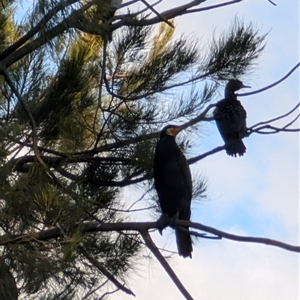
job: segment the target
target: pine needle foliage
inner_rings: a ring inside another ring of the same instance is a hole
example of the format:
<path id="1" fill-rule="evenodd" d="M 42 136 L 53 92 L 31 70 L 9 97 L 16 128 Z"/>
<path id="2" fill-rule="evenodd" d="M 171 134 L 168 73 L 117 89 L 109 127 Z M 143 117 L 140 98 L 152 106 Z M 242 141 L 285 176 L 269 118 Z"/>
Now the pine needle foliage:
<path id="1" fill-rule="evenodd" d="M 255 65 L 257 59 L 265 48 L 264 41 L 267 35 L 259 35 L 258 30 L 255 30 L 253 24 L 249 24 L 247 25 L 235 18 L 229 31 L 224 32 L 218 39 L 214 39 L 211 45 L 209 53 L 206 59 L 207 63 L 203 71 L 209 73 L 211 77 L 217 80 L 227 80 L 231 78 L 235 78 L 251 70 Z"/>

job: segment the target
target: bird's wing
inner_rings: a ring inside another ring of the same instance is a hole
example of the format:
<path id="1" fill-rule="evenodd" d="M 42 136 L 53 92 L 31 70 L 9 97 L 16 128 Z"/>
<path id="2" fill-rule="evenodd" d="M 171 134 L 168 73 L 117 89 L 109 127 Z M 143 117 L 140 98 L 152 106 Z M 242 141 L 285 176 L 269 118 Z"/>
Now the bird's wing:
<path id="1" fill-rule="evenodd" d="M 183 186 L 185 190 L 182 197 L 181 202 L 181 208 L 179 212 L 179 218 L 181 219 L 190 220 L 191 210 L 192 188 L 192 179 L 190 170 L 189 165 L 186 158 L 182 152 L 180 150 L 180 155 L 178 155 L 178 162 L 179 168 L 181 172 L 181 178 Z"/>
<path id="2" fill-rule="evenodd" d="M 233 104 L 225 100 L 222 100 L 218 102 L 213 114 L 218 126 L 221 135 L 228 135 L 236 133 L 244 133 L 246 130 L 246 112 L 245 110 L 239 101 L 237 101 Z"/>

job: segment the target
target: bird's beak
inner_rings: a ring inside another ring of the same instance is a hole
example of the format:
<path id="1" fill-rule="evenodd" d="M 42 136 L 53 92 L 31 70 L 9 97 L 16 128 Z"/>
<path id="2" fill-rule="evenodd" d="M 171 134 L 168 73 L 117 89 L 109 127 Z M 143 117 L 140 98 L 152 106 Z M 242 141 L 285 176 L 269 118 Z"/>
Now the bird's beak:
<path id="1" fill-rule="evenodd" d="M 251 88 L 251 86 L 248 86 L 243 84 L 242 87 L 243 88 Z"/>
<path id="2" fill-rule="evenodd" d="M 176 135 L 183 129 L 180 127 L 173 127 L 168 129 L 168 134 L 174 137 L 178 136 Z"/>

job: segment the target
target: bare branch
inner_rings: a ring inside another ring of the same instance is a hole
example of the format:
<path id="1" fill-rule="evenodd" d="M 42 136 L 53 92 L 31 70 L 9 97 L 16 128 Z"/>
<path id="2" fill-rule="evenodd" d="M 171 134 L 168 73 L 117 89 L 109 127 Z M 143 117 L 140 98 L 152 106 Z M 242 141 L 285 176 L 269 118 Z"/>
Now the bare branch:
<path id="1" fill-rule="evenodd" d="M 152 5 L 148 4 L 148 2 L 144 0 L 139 0 L 142 2 L 155 14 L 159 17 L 159 19 L 167 24 L 172 28 L 175 28 L 173 24 L 170 22 L 164 17 L 155 9 L 154 8 Z"/>
<path id="2" fill-rule="evenodd" d="M 82 253 L 90 262 L 91 263 L 104 275 L 119 289 L 126 293 L 127 294 L 134 296 L 136 295 L 133 292 L 127 288 L 116 279 L 100 262 L 87 253 L 83 247 L 80 247 Z"/>
<path id="3" fill-rule="evenodd" d="M 236 241 L 242 242 L 246 242 L 262 244 L 270 245 L 294 252 L 299 252 L 300 254 L 300 246 L 295 246 L 278 241 L 272 239 L 257 237 L 253 237 L 241 236 L 232 234 L 222 231 L 219 230 L 212 227 L 206 226 L 199 223 L 190 222 L 186 221 L 181 221 L 180 219 L 180 225 L 184 225 L 186 227 L 188 226 L 214 234 L 220 237 Z"/>
<path id="4" fill-rule="evenodd" d="M 269 89 L 277 85 L 286 79 L 300 66 L 300 62 L 299 62 L 283 77 L 279 80 L 274 83 L 267 86 L 261 89 L 254 91 L 246 93 L 238 94 L 236 95 L 239 96 L 247 96 L 259 93 Z"/>
<path id="5" fill-rule="evenodd" d="M 17 244 L 22 244 L 37 241 L 42 241 L 61 237 L 65 236 L 61 232 L 68 232 L 71 230 L 76 230 L 84 234 L 91 232 L 128 231 L 143 232 L 152 229 L 159 229 L 161 225 L 156 222 L 123 222 L 113 223 L 85 222 L 78 225 L 62 225 L 45 230 L 43 230 L 22 235 L 11 235 L 5 234 L 0 237 L 0 245 Z M 235 235 L 198 223 L 180 220 L 178 220 L 178 226 L 189 227 L 213 234 L 228 239 L 239 241 L 249 242 L 269 245 L 278 247 L 293 252 L 300 252 L 300 246 L 295 246 L 271 239 L 256 237 L 248 237 Z"/>
<path id="6" fill-rule="evenodd" d="M 266 0 L 272 4 L 272 5 L 277 6 L 275 3 L 270 0 Z"/>
<path id="7" fill-rule="evenodd" d="M 299 128 L 290 129 L 289 127 L 295 123 L 299 118 L 299 114 L 291 121 L 282 127 L 280 128 L 270 125 L 270 123 L 277 121 L 291 115 L 291 114 L 299 108 L 300 104 L 300 103 L 297 103 L 295 107 L 293 108 L 287 113 L 267 121 L 260 122 L 256 124 L 249 128 L 246 136 L 248 137 L 249 136 L 253 133 L 266 134 L 272 134 L 280 132 L 299 132 L 300 130 Z"/>
<path id="8" fill-rule="evenodd" d="M 225 149 L 225 146 L 221 146 L 217 147 L 207 152 L 192 158 L 188 159 L 188 162 L 190 165 L 195 163 L 200 160 L 201 160 L 206 157 L 212 155 Z"/>
<path id="9" fill-rule="evenodd" d="M 288 116 L 296 110 L 300 105 L 300 103 L 297 103 L 295 107 L 287 113 L 278 117 L 271 119 L 267 121 L 260 122 L 256 124 L 249 128 L 250 131 L 254 129 L 254 128 L 259 126 L 262 125 L 268 124 L 270 123 L 278 120 Z"/>
<path id="10" fill-rule="evenodd" d="M 183 285 L 177 276 L 158 249 L 157 247 L 151 238 L 150 233 L 146 230 L 145 230 L 140 231 L 140 232 L 144 240 L 146 245 L 148 248 L 154 255 L 160 263 L 164 269 L 170 277 L 176 286 L 185 298 L 185 299 L 189 300 L 193 300 L 192 296 L 189 293 Z"/>

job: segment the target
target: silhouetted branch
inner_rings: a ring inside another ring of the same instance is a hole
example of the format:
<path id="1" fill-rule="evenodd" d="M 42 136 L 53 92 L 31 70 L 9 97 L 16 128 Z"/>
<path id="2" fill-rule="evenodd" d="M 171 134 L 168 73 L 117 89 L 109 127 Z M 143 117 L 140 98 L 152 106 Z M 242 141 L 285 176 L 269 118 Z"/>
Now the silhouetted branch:
<path id="1" fill-rule="evenodd" d="M 127 231 L 143 232 L 152 229 L 159 229 L 160 227 L 157 222 L 123 222 L 113 223 L 85 222 L 79 225 L 62 225 L 45 230 L 43 230 L 22 235 L 7 235 L 7 234 L 0 236 L 0 245 L 15 244 L 22 244 L 30 242 L 47 240 L 56 238 L 63 237 L 62 232 L 68 232 L 74 230 L 81 232 L 83 234 L 91 232 Z M 271 239 L 256 237 L 248 237 L 235 235 L 198 223 L 180 220 L 177 221 L 178 226 L 189 227 L 213 234 L 223 238 L 239 241 L 242 241 L 269 245 L 278 247 L 289 251 L 300 252 L 300 246 L 295 246 Z"/>
<path id="2" fill-rule="evenodd" d="M 295 123 L 299 118 L 300 114 L 299 114 L 292 120 L 285 125 L 280 128 L 279 128 L 269 124 L 276 121 L 277 121 L 291 115 L 291 114 L 299 108 L 300 104 L 300 103 L 297 103 L 295 107 L 293 108 L 288 112 L 282 115 L 267 121 L 260 122 L 254 125 L 249 128 L 246 136 L 250 136 L 252 133 L 267 134 L 272 134 L 280 132 L 299 132 L 300 130 L 299 128 L 290 129 L 289 127 Z"/>
<path id="3" fill-rule="evenodd" d="M 256 94 L 262 92 L 271 88 L 277 85 L 282 82 L 286 79 L 300 66 L 300 62 L 299 62 L 283 77 L 279 80 L 274 83 L 271 84 L 261 89 L 254 91 L 246 93 L 238 94 L 236 95 L 238 96 L 246 96 Z"/>
<path id="4" fill-rule="evenodd" d="M 119 289 L 126 293 L 127 294 L 134 296 L 136 295 L 132 292 L 132 291 L 127 288 L 116 279 L 98 260 L 94 258 L 89 254 L 87 252 L 83 247 L 80 247 L 82 253 L 90 262 L 91 263 L 104 275 Z"/>
<path id="5" fill-rule="evenodd" d="M 201 160 L 206 157 L 221 151 L 224 150 L 225 150 L 225 146 L 220 146 L 218 147 L 217 147 L 207 152 L 192 158 L 188 159 L 188 162 L 190 165 L 195 163 L 200 160 Z"/>
<path id="6" fill-rule="evenodd" d="M 194 299 L 192 297 L 180 281 L 179 279 L 166 260 L 160 252 L 157 247 L 154 243 L 148 231 L 146 230 L 145 230 L 140 231 L 140 232 L 145 242 L 145 243 L 149 250 L 150 250 L 160 263 L 164 269 L 170 277 L 176 286 L 185 298 L 185 299 L 192 300 Z"/>
<path id="7" fill-rule="evenodd" d="M 295 246 L 278 241 L 272 239 L 257 237 L 253 237 L 241 236 L 232 234 L 207 226 L 197 223 L 185 221 L 180 221 L 178 224 L 180 223 L 181 226 L 188 226 L 214 234 L 220 237 L 236 241 L 243 242 L 248 242 L 253 243 L 264 244 L 273 246 L 277 247 L 290 251 L 295 252 L 299 252 L 300 254 L 300 246 Z"/>
<path id="8" fill-rule="evenodd" d="M 170 22 L 164 17 L 155 9 L 154 9 L 153 5 L 148 4 L 148 2 L 144 0 L 139 0 L 142 2 L 155 14 L 157 15 L 159 19 L 169 25 L 171 28 L 175 28 L 173 24 Z"/>

